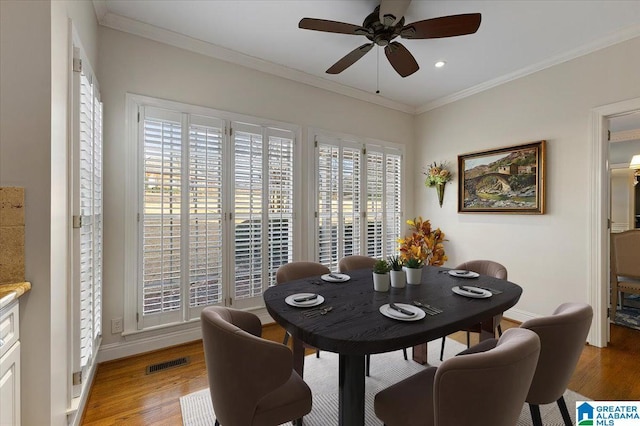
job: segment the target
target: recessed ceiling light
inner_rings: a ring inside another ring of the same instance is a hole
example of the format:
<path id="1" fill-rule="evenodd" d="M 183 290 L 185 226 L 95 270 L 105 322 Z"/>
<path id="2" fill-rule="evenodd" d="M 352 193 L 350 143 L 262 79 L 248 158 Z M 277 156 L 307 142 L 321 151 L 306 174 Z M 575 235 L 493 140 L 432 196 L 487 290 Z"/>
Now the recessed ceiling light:
<path id="1" fill-rule="evenodd" d="M 439 61 L 434 64 L 434 66 L 437 68 L 441 68 L 445 66 L 446 62 L 444 61 Z"/>

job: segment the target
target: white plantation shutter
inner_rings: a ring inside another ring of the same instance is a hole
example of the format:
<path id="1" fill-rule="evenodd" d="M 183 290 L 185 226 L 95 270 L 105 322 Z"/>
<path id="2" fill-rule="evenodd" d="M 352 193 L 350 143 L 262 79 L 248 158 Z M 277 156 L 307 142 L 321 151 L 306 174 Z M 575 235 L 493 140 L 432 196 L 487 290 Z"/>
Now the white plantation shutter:
<path id="1" fill-rule="evenodd" d="M 240 308 L 252 308 L 264 305 L 262 295 L 265 288 L 275 282 L 275 272 L 280 265 L 292 261 L 294 234 L 294 132 L 265 126 L 235 122 L 206 114 L 211 110 L 145 98 L 149 103 L 135 103 L 135 109 L 139 116 L 136 129 L 138 141 L 138 177 L 141 189 L 137 205 L 140 218 L 138 224 L 136 328 L 140 330 L 197 319 L 204 307 L 218 304 Z"/>
<path id="2" fill-rule="evenodd" d="M 398 239 L 401 235 L 402 229 L 402 165 L 402 156 L 400 152 L 393 151 L 386 154 L 385 163 L 385 232 L 384 234 L 385 256 L 396 255 L 398 252 Z"/>
<path id="3" fill-rule="evenodd" d="M 143 182 L 141 226 L 142 241 L 141 314 L 145 326 L 168 322 L 178 321 L 181 317 L 182 225 L 182 196 L 183 166 L 182 116 L 178 113 L 148 107 L 144 109 L 142 122 L 143 140 L 142 154 L 143 160 Z"/>
<path id="4" fill-rule="evenodd" d="M 236 300 L 259 296 L 262 292 L 263 284 L 263 252 L 266 247 L 263 243 L 264 205 L 264 163 L 262 129 L 258 126 L 234 124 L 233 146 L 234 154 L 234 202 L 233 215 L 235 243 L 234 252 L 235 266 L 235 287 L 234 296 Z"/>
<path id="5" fill-rule="evenodd" d="M 102 104 L 99 99 L 97 85 L 89 67 L 85 64 L 84 70 L 79 66 L 73 73 L 72 96 L 73 107 L 71 192 L 72 192 L 73 235 L 71 245 L 72 269 L 71 278 L 72 282 L 73 348 L 73 371 L 84 375 L 94 363 L 101 333 L 102 321 L 102 242 L 103 238 L 102 193 Z M 81 395 L 82 383 L 75 383 L 72 392 L 73 396 Z M 74 47 L 74 56 L 79 64 L 80 49 Z"/>
<path id="6" fill-rule="evenodd" d="M 93 294 L 93 334 L 94 340 L 101 334 L 102 322 L 102 309 L 103 255 L 103 172 L 103 105 L 99 100 L 96 93 L 94 93 L 94 124 L 93 153 L 94 157 L 93 166 L 93 236 L 94 244 L 93 255 L 94 253 L 93 264 L 94 268 L 93 273 L 94 277 Z"/>
<path id="7" fill-rule="evenodd" d="M 397 252 L 397 241 L 401 231 L 402 155 L 399 149 L 370 145 L 363 150 L 362 145 L 323 135 L 316 135 L 317 235 L 317 261 L 336 271 L 338 262 L 344 256 L 360 254 L 378 258 L 386 257 Z"/>
<path id="8" fill-rule="evenodd" d="M 275 284 L 275 273 L 279 265 L 292 261 L 293 229 L 293 136 L 291 132 L 240 123 L 233 123 L 234 205 L 233 211 L 234 241 L 233 257 L 234 261 L 234 302 L 237 307 L 247 306 L 248 300 L 260 298 L 266 286 Z"/>
<path id="9" fill-rule="evenodd" d="M 267 208 L 269 225 L 267 237 L 268 241 L 268 285 L 275 285 L 275 274 L 279 266 L 293 261 L 293 226 L 294 194 L 294 175 L 293 171 L 294 155 L 293 136 L 291 132 L 284 132 L 273 129 L 266 129 L 268 140 L 268 204 Z"/>
<path id="10" fill-rule="evenodd" d="M 223 212 L 222 208 L 223 178 L 223 157 L 222 153 L 224 132 L 223 121 L 204 117 L 192 117 L 189 129 L 189 251 L 189 307 L 202 307 L 220 303 L 223 299 Z M 197 311 L 190 316 L 197 316 Z"/>
<path id="11" fill-rule="evenodd" d="M 362 148 L 356 144 L 351 144 L 335 139 L 323 137 L 317 139 L 317 253 L 318 261 L 333 270 L 337 270 L 337 263 L 344 255 L 361 254 L 362 217 L 361 200 Z"/>
<path id="12" fill-rule="evenodd" d="M 381 258 L 385 254 L 383 249 L 385 237 L 383 226 L 384 219 L 385 195 L 384 180 L 385 176 L 384 163 L 384 156 L 382 152 L 373 151 L 371 148 L 367 148 L 366 162 L 367 166 L 366 177 L 366 217 L 367 221 L 366 232 L 366 255 L 370 257 Z"/>

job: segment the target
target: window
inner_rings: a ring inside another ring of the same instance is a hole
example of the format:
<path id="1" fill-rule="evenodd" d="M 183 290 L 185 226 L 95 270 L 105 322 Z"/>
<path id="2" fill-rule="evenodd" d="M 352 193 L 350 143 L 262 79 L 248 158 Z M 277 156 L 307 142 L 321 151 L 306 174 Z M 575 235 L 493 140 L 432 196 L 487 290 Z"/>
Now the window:
<path id="1" fill-rule="evenodd" d="M 72 319 L 73 371 L 85 376 L 95 360 L 101 334 L 102 320 L 102 239 L 103 235 L 102 194 L 102 109 L 97 82 L 80 48 L 74 47 L 74 67 L 71 91 L 73 106 L 72 150 L 71 157 L 72 164 L 71 183 L 73 224 L 72 249 Z M 81 384 L 74 382 L 73 396 L 78 396 L 81 392 Z"/>
<path id="2" fill-rule="evenodd" d="M 139 122 L 135 122 L 138 148 L 138 240 L 136 329 L 143 330 L 162 325 L 183 323 L 198 318 L 203 307 L 218 304 L 242 308 L 263 306 L 262 295 L 266 287 L 275 283 L 275 272 L 280 265 L 293 260 L 294 180 L 294 126 L 270 125 L 259 120 L 207 109 L 130 95 L 132 106 L 139 114 Z"/>
<path id="3" fill-rule="evenodd" d="M 318 239 L 317 244 L 317 260 L 333 270 L 337 270 L 337 264 L 340 258 L 350 255 L 363 255 L 380 258 L 396 253 L 398 240 L 401 230 L 402 151 L 394 147 L 363 143 L 356 140 L 342 139 L 320 134 L 315 136 L 316 156 L 316 186 L 317 200 L 316 223 Z"/>

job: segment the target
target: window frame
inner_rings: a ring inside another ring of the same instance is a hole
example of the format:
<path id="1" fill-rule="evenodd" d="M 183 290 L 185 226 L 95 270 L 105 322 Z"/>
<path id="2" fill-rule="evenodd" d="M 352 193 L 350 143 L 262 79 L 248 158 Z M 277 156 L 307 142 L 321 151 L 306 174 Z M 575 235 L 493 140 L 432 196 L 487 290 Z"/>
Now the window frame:
<path id="1" fill-rule="evenodd" d="M 371 138 L 366 138 L 338 132 L 315 128 L 309 128 L 307 137 L 309 149 L 309 160 L 313 167 L 313 176 L 308 183 L 308 192 L 314 195 L 307 200 L 310 213 L 308 220 L 308 252 L 313 259 L 320 261 L 319 257 L 317 236 L 319 231 L 318 226 L 318 214 L 319 184 L 318 179 L 319 163 L 318 148 L 315 142 L 324 139 L 333 140 L 343 146 L 353 147 L 360 146 L 363 151 L 360 166 L 361 170 L 360 185 L 361 209 L 364 213 L 361 230 L 360 254 L 367 255 L 366 244 L 367 183 L 366 177 L 367 169 L 367 153 L 371 150 L 375 152 L 381 152 L 385 154 L 384 158 L 389 154 L 395 154 L 400 156 L 403 171 L 400 177 L 400 203 L 401 209 L 398 213 L 400 220 L 399 238 L 403 232 L 402 219 L 404 215 L 406 200 L 406 173 L 404 173 L 406 157 L 404 145 Z M 392 252 L 383 243 L 383 252 L 385 257 L 396 253 L 396 251 Z M 386 189 L 383 185 L 383 197 Z M 383 215 L 383 221 L 386 221 L 386 215 Z M 382 226 L 386 229 L 386 224 Z M 337 260 L 335 266 L 337 269 Z M 335 265 L 326 265 L 330 267 Z"/>
<path id="2" fill-rule="evenodd" d="M 184 315 L 176 322 L 159 324 L 141 328 L 138 321 L 139 273 L 142 268 L 138 221 L 142 214 L 142 206 L 141 199 L 143 192 L 140 178 L 142 165 L 141 161 L 143 144 L 139 142 L 141 128 L 138 124 L 140 106 L 170 110 L 193 116 L 210 117 L 223 120 L 226 124 L 227 129 L 246 124 L 286 132 L 292 134 L 293 144 L 292 153 L 294 161 L 293 174 L 293 222 L 291 227 L 293 234 L 293 254 L 298 253 L 303 238 L 300 231 L 299 219 L 295 213 L 299 211 L 302 204 L 302 187 L 300 180 L 302 157 L 299 144 L 301 131 L 299 126 L 287 123 L 262 118 L 239 114 L 136 94 L 126 93 L 125 124 L 127 142 L 125 164 L 125 209 L 124 232 L 125 236 L 124 295 L 124 337 L 191 323 L 199 321 L 195 316 L 187 320 Z M 225 130 L 223 149 L 223 156 L 227 159 L 231 159 L 234 152 L 228 152 L 233 142 L 233 137 Z M 229 199 L 230 189 L 224 188 L 223 195 L 226 204 L 223 214 L 227 219 L 234 208 Z M 247 309 L 259 309 L 265 306 L 260 297 L 251 307 L 234 301 L 233 307 Z M 223 171 L 226 182 L 233 182 L 233 168 L 229 167 Z M 224 225 L 224 236 L 231 241 L 234 227 Z M 224 266 L 233 269 L 233 260 L 228 251 Z M 234 288 L 231 283 L 223 282 L 223 291 L 229 291 Z M 234 244 L 225 244 L 222 250 L 233 250 Z M 188 289 L 183 289 L 182 296 L 188 303 Z M 184 306 L 180 311 L 185 312 Z M 187 306 L 187 310 L 194 309 Z M 182 131 L 189 132 L 188 128 Z M 226 301 L 228 295 L 223 297 Z"/>

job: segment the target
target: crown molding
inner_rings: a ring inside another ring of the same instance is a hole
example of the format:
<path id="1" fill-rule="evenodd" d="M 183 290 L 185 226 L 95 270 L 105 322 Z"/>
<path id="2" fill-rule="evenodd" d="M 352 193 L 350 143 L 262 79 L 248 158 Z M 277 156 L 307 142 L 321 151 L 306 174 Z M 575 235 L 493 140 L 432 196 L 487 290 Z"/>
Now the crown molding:
<path id="1" fill-rule="evenodd" d="M 96 16 L 98 22 L 101 23 L 106 15 L 109 13 L 106 4 L 106 0 L 94 0 L 92 1 L 94 8 L 94 9 Z"/>
<path id="2" fill-rule="evenodd" d="M 640 36 L 640 25 L 634 25 L 604 38 L 550 58 L 532 65 L 489 81 L 480 84 L 445 97 L 433 101 L 416 108 L 416 114 L 420 114 L 462 99 L 534 73 L 608 47 Z"/>
<path id="3" fill-rule="evenodd" d="M 139 36 L 173 46 L 242 66 L 322 89 L 405 113 L 415 114 L 417 110 L 412 106 L 384 98 L 378 95 L 349 87 L 290 68 L 247 55 L 200 40 L 115 14 L 108 12 L 100 17 L 99 13 L 104 5 L 102 0 L 94 0 L 94 6 L 100 25 Z"/>

